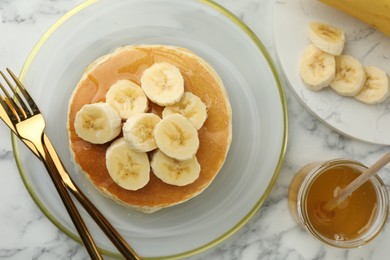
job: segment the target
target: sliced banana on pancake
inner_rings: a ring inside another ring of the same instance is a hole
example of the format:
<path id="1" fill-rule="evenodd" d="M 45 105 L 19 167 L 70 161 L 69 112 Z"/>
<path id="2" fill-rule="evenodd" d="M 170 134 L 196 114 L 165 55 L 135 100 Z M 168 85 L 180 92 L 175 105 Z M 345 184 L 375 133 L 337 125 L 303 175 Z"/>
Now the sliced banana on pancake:
<path id="1" fill-rule="evenodd" d="M 333 55 L 326 53 L 322 51 L 313 45 L 311 45 L 307 48 L 306 48 L 303 54 L 300 65 L 300 76 L 303 81 L 309 89 L 316 91 L 329 86 L 330 83 L 334 80 L 335 76 L 336 67 L 335 58 Z"/>
<path id="2" fill-rule="evenodd" d="M 185 92 L 183 96 L 178 103 L 165 107 L 162 113 L 163 118 L 174 113 L 178 113 L 182 115 L 191 121 L 197 130 L 199 130 L 207 119 L 207 108 L 206 106 L 199 97 L 195 95 L 190 92 Z"/>
<path id="3" fill-rule="evenodd" d="M 184 93 L 184 81 L 183 77 L 178 68 L 171 64 L 166 62 L 159 63 L 155 63 L 144 71 L 141 77 L 141 86 L 145 93 L 148 98 L 153 102 L 161 106 L 165 106 L 174 104 L 180 100 Z"/>
<path id="4" fill-rule="evenodd" d="M 365 68 L 367 78 L 364 85 L 363 89 L 355 96 L 356 99 L 364 103 L 369 104 L 375 104 L 383 102 L 389 95 L 389 80 L 387 76 L 385 71 L 377 67 L 371 66 Z"/>
<path id="5" fill-rule="evenodd" d="M 196 153 L 199 147 L 199 139 L 197 130 L 194 126 L 188 119 L 183 116 L 179 114 L 173 114 L 167 116 L 160 121 L 156 126 L 154 131 L 154 135 L 156 143 L 159 149 L 167 155 L 175 159 L 180 160 L 187 160 L 192 158 Z"/>
<path id="6" fill-rule="evenodd" d="M 135 114 L 145 112 L 148 110 L 148 100 L 141 87 L 129 80 L 119 80 L 111 86 L 106 94 L 106 102 L 110 104 L 113 108 L 117 110 L 122 119 L 126 119 Z"/>
<path id="7" fill-rule="evenodd" d="M 139 113 L 128 118 L 126 122 L 123 126 L 123 135 L 126 140 L 132 149 L 139 152 L 148 152 L 153 150 L 157 148 L 157 144 L 156 144 L 154 136 L 154 132 L 155 126 L 162 120 L 158 115 L 151 113 Z"/>
<path id="8" fill-rule="evenodd" d="M 74 123 L 74 127 L 77 135 L 84 140 L 94 144 L 102 144 L 112 140 L 120 134 L 121 130 L 121 119 L 119 115 L 115 109 L 109 104 L 100 102 L 100 103 L 87 104 L 82 107 L 76 114 Z"/>
<path id="9" fill-rule="evenodd" d="M 106 166 L 109 174 L 116 184 L 125 189 L 134 191 L 139 189 L 145 186 L 149 182 L 150 178 L 150 166 L 149 159 L 147 153 L 140 153 L 135 151 L 130 148 L 127 142 L 124 138 L 120 138 L 113 142 L 108 148 L 106 152 Z"/>
<path id="10" fill-rule="evenodd" d="M 363 66 L 358 60 L 351 56 L 347 55 L 341 55 L 336 57 L 336 75 L 334 81 L 329 86 L 339 94 L 345 96 L 354 96 L 359 93 L 362 89 L 365 83 L 366 79 L 366 74 Z"/>
<path id="11" fill-rule="evenodd" d="M 151 162 L 151 166 L 154 174 L 165 183 L 178 186 L 184 186 L 192 183 L 199 178 L 200 171 L 201 167 L 197 160 L 196 156 L 188 160 L 182 161 L 177 160 L 169 157 L 159 150 L 157 150 L 153 155 Z"/>
<path id="12" fill-rule="evenodd" d="M 325 23 L 317 22 L 311 22 L 309 25 L 309 38 L 314 45 L 321 50 L 327 53 L 334 55 L 340 55 L 344 49 L 345 39 L 344 31 L 338 28 Z"/>

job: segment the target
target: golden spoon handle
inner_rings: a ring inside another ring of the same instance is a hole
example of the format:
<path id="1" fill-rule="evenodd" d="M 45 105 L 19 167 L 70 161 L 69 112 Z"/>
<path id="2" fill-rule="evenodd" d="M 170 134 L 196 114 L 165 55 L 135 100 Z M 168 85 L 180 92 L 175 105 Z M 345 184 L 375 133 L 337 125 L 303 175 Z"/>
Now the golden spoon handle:
<path id="1" fill-rule="evenodd" d="M 41 147 L 36 147 L 38 151 L 40 157 L 46 168 L 47 169 L 55 187 L 68 212 L 70 217 L 76 228 L 91 259 L 96 259 L 98 260 L 103 259 L 93 239 L 88 230 L 88 229 L 80 215 L 80 214 L 65 186 L 64 182 L 63 182 L 54 162 L 44 144 L 42 144 L 42 150 Z"/>
<path id="2" fill-rule="evenodd" d="M 133 259 L 138 260 L 140 258 L 121 235 L 118 232 L 104 216 L 94 205 L 82 192 L 72 180 L 67 172 L 60 159 L 58 155 L 50 141 L 48 137 L 44 133 L 44 142 L 61 176 L 62 180 L 70 191 L 86 210 L 88 213 L 98 225 L 116 247 L 126 259 Z"/>

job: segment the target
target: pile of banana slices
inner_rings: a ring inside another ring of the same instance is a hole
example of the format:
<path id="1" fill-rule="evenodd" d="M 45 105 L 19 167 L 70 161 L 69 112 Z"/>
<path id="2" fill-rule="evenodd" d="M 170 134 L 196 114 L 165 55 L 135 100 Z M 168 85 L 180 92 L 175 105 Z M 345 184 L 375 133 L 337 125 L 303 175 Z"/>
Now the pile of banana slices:
<path id="1" fill-rule="evenodd" d="M 302 80 L 309 89 L 317 91 L 329 86 L 337 93 L 343 96 L 351 96 L 364 103 L 369 104 L 377 104 L 382 102 L 389 96 L 389 81 L 385 71 L 375 66 L 364 66 L 355 58 L 349 55 L 342 55 L 345 42 L 345 35 L 343 31 L 337 27 L 319 22 L 311 22 L 309 25 L 309 38 L 312 44 L 306 48 L 303 54 L 300 65 L 300 75 Z"/>
<path id="2" fill-rule="evenodd" d="M 76 114 L 74 125 L 76 133 L 82 139 L 94 144 L 103 144 L 113 140 L 123 133 L 123 137 L 117 139 L 111 143 L 106 151 L 106 165 L 108 172 L 115 183 L 125 189 L 135 191 L 145 186 L 150 181 L 150 168 L 154 174 L 165 183 L 178 186 L 185 186 L 195 181 L 199 176 L 201 167 L 196 157 L 196 153 L 199 147 L 198 131 L 207 119 L 207 107 L 198 96 L 184 90 L 184 80 L 178 68 L 169 63 L 155 63 L 144 71 L 140 79 L 141 87 L 128 80 L 119 80 L 109 88 L 106 94 L 106 102 L 86 104 Z M 149 101 L 164 107 L 161 118 L 154 113 L 149 112 Z"/>

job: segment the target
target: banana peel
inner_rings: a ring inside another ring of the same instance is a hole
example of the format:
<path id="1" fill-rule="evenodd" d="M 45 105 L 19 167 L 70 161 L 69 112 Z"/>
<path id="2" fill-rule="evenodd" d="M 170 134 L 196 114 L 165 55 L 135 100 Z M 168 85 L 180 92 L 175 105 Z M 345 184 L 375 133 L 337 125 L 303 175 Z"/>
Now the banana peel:
<path id="1" fill-rule="evenodd" d="M 340 10 L 350 15 L 355 17 L 382 32 L 390 38 L 390 0 L 319 0 L 322 2 L 332 7 Z"/>

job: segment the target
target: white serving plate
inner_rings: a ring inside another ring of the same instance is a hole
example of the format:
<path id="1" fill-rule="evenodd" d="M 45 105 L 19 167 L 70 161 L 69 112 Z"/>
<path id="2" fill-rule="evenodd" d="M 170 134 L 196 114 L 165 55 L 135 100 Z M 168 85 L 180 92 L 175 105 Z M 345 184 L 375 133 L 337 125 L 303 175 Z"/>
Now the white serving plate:
<path id="1" fill-rule="evenodd" d="M 326 124 L 344 135 L 367 142 L 386 145 L 390 145 L 390 98 L 378 105 L 370 105 L 364 104 L 350 97 L 342 97 L 329 88 L 316 92 L 305 87 L 299 76 L 299 64 L 303 51 L 310 43 L 308 36 L 308 24 L 312 21 L 319 21 L 331 24 L 344 30 L 346 34 L 346 45 L 343 53 L 356 57 L 364 66 L 377 66 L 386 71 L 390 76 L 390 38 L 355 18 L 315 0 L 277 0 L 274 7 L 274 23 L 275 45 L 279 62 L 291 88 L 305 107 Z"/>

